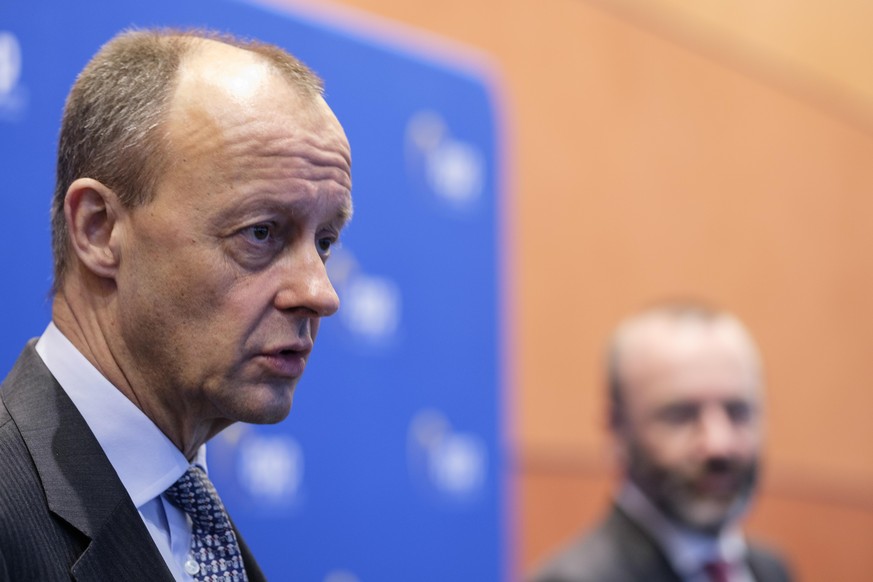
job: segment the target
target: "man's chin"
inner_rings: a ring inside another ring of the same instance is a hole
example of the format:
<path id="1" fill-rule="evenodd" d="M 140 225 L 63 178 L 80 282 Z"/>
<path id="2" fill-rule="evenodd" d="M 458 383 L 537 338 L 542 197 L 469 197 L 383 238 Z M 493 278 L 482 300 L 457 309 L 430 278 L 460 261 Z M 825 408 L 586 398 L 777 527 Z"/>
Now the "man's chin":
<path id="1" fill-rule="evenodd" d="M 250 415 L 248 415 L 244 418 L 240 418 L 239 421 L 251 424 L 258 424 L 265 425 L 276 424 L 286 419 L 290 412 L 290 406 L 282 410 L 277 410 L 273 409 L 255 412 Z"/>
<path id="2" fill-rule="evenodd" d="M 728 514 L 725 510 L 717 511 L 708 509 L 701 509 L 697 508 L 689 512 L 684 512 L 678 517 L 682 525 L 688 529 L 706 535 L 717 535 L 724 527 L 728 522 Z"/>
<path id="3" fill-rule="evenodd" d="M 675 518 L 685 527 L 693 531 L 706 535 L 716 535 L 728 525 L 740 517 L 746 506 L 743 496 L 739 495 L 729 499 L 700 499 L 688 500 L 679 508 L 675 508 L 673 512 Z"/>
<path id="4" fill-rule="evenodd" d="M 253 394 L 236 408 L 233 419 L 236 422 L 243 422 L 253 424 L 275 424 L 286 419 L 292 409 L 294 389 L 292 387 L 284 390 L 268 389 L 263 392 Z"/>

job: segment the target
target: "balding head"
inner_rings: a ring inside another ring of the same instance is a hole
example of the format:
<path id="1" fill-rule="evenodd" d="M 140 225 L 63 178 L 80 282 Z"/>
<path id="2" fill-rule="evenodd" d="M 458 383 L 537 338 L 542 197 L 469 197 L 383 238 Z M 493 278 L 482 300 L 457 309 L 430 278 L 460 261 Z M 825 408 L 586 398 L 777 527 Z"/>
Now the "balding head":
<path id="1" fill-rule="evenodd" d="M 761 386 L 761 362 L 756 344 L 744 325 L 733 315 L 698 302 L 687 301 L 658 304 L 629 317 L 617 327 L 608 344 L 607 361 L 607 378 L 610 408 L 609 418 L 612 427 L 616 428 L 624 422 L 626 401 L 630 397 L 626 394 L 634 385 L 672 369 L 682 369 L 686 375 L 693 373 L 694 369 L 706 364 L 735 367 L 748 376 L 750 384 Z M 712 359 L 723 360 L 720 364 Z"/>
<path id="2" fill-rule="evenodd" d="M 254 41 L 247 41 L 210 31 L 144 30 L 121 33 L 103 46 L 79 75 L 67 99 L 59 141 L 56 184 L 52 209 L 52 241 L 54 257 L 54 291 L 61 289 L 70 261 L 69 234 L 64 215 L 64 201 L 69 187 L 77 178 L 92 178 L 114 190 L 122 204 L 133 207 L 149 202 L 154 193 L 156 183 L 169 159 L 165 139 L 166 116 L 178 83 L 180 67 L 193 55 L 202 54 L 204 46 L 220 44 L 228 51 L 244 51 L 283 78 L 304 98 L 314 99 L 322 93 L 322 81 L 296 58 L 276 46 Z"/>

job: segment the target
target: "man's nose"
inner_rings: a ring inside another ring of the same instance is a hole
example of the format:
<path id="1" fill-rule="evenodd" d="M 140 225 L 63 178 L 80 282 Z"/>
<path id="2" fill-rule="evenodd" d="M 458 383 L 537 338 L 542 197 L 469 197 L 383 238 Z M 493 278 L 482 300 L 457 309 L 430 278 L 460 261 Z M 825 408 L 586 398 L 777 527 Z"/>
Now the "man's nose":
<path id="1" fill-rule="evenodd" d="M 302 250 L 290 257 L 283 268 L 282 275 L 283 279 L 281 288 L 276 296 L 276 307 L 281 310 L 304 309 L 308 310 L 320 317 L 326 317 L 335 313 L 339 307 L 339 298 L 328 276 L 326 264 L 314 247 L 310 250 Z"/>
<path id="2" fill-rule="evenodd" d="M 726 410 L 720 406 L 712 406 L 704 409 L 701 416 L 700 433 L 700 447 L 704 457 L 708 458 L 733 456 L 737 446 L 738 437 L 737 428 Z"/>

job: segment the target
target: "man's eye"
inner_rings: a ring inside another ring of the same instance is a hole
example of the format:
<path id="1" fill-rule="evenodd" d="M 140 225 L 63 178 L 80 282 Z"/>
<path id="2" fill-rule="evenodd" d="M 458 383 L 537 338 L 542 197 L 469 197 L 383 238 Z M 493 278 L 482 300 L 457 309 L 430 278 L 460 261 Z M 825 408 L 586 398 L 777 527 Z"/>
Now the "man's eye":
<path id="1" fill-rule="evenodd" d="M 336 242 L 335 238 L 331 237 L 325 237 L 317 240 L 317 245 L 321 254 L 325 255 L 329 253 L 332 247 Z"/>
<path id="2" fill-rule="evenodd" d="M 270 225 L 262 224 L 258 224 L 260 225 L 255 225 L 248 228 L 248 232 L 253 240 L 260 242 L 266 241 L 270 239 L 272 233 L 272 229 Z"/>
<path id="3" fill-rule="evenodd" d="M 689 404 L 679 404 L 670 406 L 661 409 L 659 416 L 661 420 L 668 424 L 675 425 L 681 425 L 690 423 L 695 421 L 698 415 L 698 409 L 695 405 Z"/>
<path id="4" fill-rule="evenodd" d="M 749 422 L 752 418 L 754 413 L 754 409 L 752 405 L 746 402 L 736 401 L 738 402 L 730 402 L 726 404 L 726 411 L 730 419 L 735 423 L 744 423 Z"/>

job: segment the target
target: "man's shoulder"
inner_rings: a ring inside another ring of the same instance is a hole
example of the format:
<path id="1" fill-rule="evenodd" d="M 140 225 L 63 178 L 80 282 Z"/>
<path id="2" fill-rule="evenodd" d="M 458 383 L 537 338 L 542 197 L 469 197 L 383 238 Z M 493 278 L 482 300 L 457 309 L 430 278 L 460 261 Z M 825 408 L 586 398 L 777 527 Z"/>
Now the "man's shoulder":
<path id="1" fill-rule="evenodd" d="M 621 551 L 620 546 L 615 539 L 606 533 L 602 524 L 593 530 L 580 534 L 571 542 L 544 563 L 530 579 L 530 582 L 597 582 L 611 579 L 619 559 Z"/>
<path id="2" fill-rule="evenodd" d="M 6 431 L 14 429 L 14 424 L 10 427 L 6 426 L 12 422 L 12 418 L 3 400 L 3 394 L 0 390 L 0 433 L 5 433 Z"/>
<path id="3" fill-rule="evenodd" d="M 27 394 L 29 386 L 36 380 L 34 374 L 39 374 L 39 358 L 33 347 L 34 341 L 30 341 L 0 386 L 0 521 L 3 528 L 15 526 L 14 519 L 19 519 L 25 510 L 35 510 L 45 506 L 45 498 L 41 481 L 32 453 L 22 433 L 31 419 L 30 400 Z M 46 419 L 41 415 L 37 420 L 44 423 Z M 29 414 L 19 414 L 23 409 Z"/>
<path id="4" fill-rule="evenodd" d="M 672 580 L 674 576 L 663 555 L 652 540 L 620 510 L 614 508 L 596 527 L 581 535 L 545 563 L 530 580 L 534 582 L 632 582 L 644 576 L 646 580 Z"/>
<path id="5" fill-rule="evenodd" d="M 4 521 L 22 501 L 32 505 L 32 498 L 42 497 L 42 490 L 32 458 L 18 427 L 8 409 L 4 392 L 0 389 L 0 477 L 0 521 Z M 2 388 L 7 388 L 5 382 Z"/>
<path id="6" fill-rule="evenodd" d="M 19 545 L 23 537 L 27 537 L 35 525 L 44 529 L 50 525 L 45 495 L 38 472 L 26 444 L 6 406 L 4 395 L 0 392 L 0 546 L 6 549 Z"/>
<path id="7" fill-rule="evenodd" d="M 36 475 L 36 471 L 26 446 L 14 422 L 10 416 L 0 396 L 0 476 L 0 518 L 2 518 L 4 502 L 14 503 L 15 499 L 7 499 L 11 495 L 16 498 L 27 493 L 28 488 L 33 484 L 33 479 Z M 11 491 L 19 491 L 14 496 Z"/>
<path id="8" fill-rule="evenodd" d="M 50 373 L 43 363 L 35 348 L 37 337 L 28 341 L 11 368 L 0 383 L 0 395 L 8 402 L 10 398 L 15 398 L 14 394 L 31 384 L 43 380 L 45 376 L 50 376 Z"/>
<path id="9" fill-rule="evenodd" d="M 0 473 L 2 477 L 0 481 L 0 488 L 14 478 L 15 474 L 9 471 L 10 466 L 22 457 L 29 458 L 28 452 L 19 430 L 7 405 L 7 397 L 17 384 L 15 371 L 18 365 L 14 368 L 0 386 Z"/>

